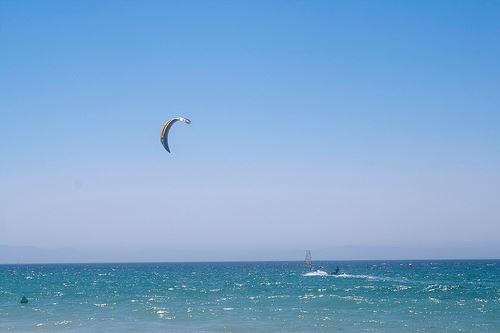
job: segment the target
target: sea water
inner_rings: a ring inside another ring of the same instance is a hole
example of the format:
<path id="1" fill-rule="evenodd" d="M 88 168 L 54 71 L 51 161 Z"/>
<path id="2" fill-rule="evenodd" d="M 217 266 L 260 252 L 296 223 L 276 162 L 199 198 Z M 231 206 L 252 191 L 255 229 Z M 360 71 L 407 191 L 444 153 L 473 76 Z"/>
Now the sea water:
<path id="1" fill-rule="evenodd" d="M 0 265 L 0 332 L 337 332 L 500 332 L 500 260 L 478 261 L 382 261 L 316 262 L 315 267 L 323 266 L 325 271 L 333 271 L 338 264 L 342 274 L 335 276 L 306 276 L 302 262 L 181 263 L 113 264 Z M 29 304 L 19 304 L 23 294 L 29 299 Z"/>

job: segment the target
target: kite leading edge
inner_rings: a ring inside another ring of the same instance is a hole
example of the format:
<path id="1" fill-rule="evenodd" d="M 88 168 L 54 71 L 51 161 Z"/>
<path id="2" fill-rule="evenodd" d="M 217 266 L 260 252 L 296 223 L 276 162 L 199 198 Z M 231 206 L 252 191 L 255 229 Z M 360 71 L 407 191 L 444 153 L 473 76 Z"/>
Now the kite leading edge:
<path id="1" fill-rule="evenodd" d="M 170 151 L 168 143 L 168 136 L 170 129 L 171 128 L 173 124 L 179 121 L 188 124 L 192 123 L 189 119 L 182 117 L 176 117 L 166 121 L 162 128 L 160 136 L 161 142 L 164 148 L 170 153 Z"/>

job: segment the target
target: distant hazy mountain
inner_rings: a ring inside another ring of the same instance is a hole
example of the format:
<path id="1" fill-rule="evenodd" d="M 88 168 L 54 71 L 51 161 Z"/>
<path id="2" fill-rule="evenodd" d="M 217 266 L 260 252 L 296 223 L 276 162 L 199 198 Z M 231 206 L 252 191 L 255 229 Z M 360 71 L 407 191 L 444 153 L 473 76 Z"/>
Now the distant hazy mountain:
<path id="1" fill-rule="evenodd" d="M 33 263 L 76 263 L 89 262 L 93 263 L 102 262 L 166 262 L 199 261 L 249 261 L 304 260 L 304 254 L 307 249 L 312 251 L 314 260 L 403 260 L 426 259 L 491 259 L 500 258 L 500 244 L 486 244 L 481 247 L 468 246 L 464 243 L 438 247 L 414 246 L 334 246 L 326 248 L 317 248 L 313 247 L 302 249 L 283 249 L 279 248 L 271 249 L 258 248 L 252 252 L 241 250 L 228 251 L 223 248 L 215 249 L 180 249 L 167 247 L 159 249 L 142 249 L 126 246 L 122 248 L 94 249 L 42 248 L 27 246 L 16 246 L 0 245 L 0 264 Z"/>
<path id="2" fill-rule="evenodd" d="M 23 263 L 32 263 L 73 262 L 83 256 L 79 252 L 73 249 L 63 248 L 40 248 L 28 246 L 16 246 L 0 245 L 0 263 L 8 264 Z"/>

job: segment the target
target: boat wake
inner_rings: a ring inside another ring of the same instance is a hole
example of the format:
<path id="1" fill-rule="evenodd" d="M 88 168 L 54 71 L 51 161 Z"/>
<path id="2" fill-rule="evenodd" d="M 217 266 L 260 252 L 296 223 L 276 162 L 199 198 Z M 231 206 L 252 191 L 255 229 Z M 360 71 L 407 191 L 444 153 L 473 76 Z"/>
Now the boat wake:
<path id="1" fill-rule="evenodd" d="M 322 270 L 317 270 L 315 271 L 311 271 L 304 274 L 302 275 L 305 277 L 311 277 L 315 276 L 326 277 L 343 278 L 350 279 L 362 279 L 374 281 L 386 281 L 405 282 L 409 282 L 405 279 L 396 279 L 388 277 L 368 275 L 362 274 L 348 274 L 344 273 L 336 274 L 330 274 Z"/>
<path id="2" fill-rule="evenodd" d="M 354 274 L 350 274 L 343 273 L 335 275 L 330 275 L 337 278 L 355 278 L 373 280 L 381 280 L 385 279 L 383 277 L 368 275 L 360 274 L 358 275 Z"/>
<path id="3" fill-rule="evenodd" d="M 326 272 L 321 270 L 317 270 L 315 271 L 308 272 L 304 274 L 302 275 L 304 276 L 326 276 L 330 275 Z"/>
<path id="4" fill-rule="evenodd" d="M 361 274 L 352 274 L 340 273 L 342 274 L 334 275 L 328 275 L 330 276 L 338 278 L 345 278 L 364 279 L 374 281 L 391 281 L 404 283 L 405 282 L 409 282 L 409 280 L 404 278 L 394 278 L 381 276 L 377 276 Z"/>

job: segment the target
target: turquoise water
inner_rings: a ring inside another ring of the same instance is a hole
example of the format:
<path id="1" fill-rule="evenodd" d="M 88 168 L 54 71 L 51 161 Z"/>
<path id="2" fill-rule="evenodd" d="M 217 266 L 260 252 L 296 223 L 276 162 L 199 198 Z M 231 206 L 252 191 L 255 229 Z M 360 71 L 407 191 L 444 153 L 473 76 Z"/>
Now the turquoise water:
<path id="1" fill-rule="evenodd" d="M 0 265 L 0 332 L 257 332 L 500 332 L 500 260 L 480 261 L 412 261 L 413 269 L 404 261 L 391 261 L 315 262 L 329 271 L 339 264 L 343 272 L 341 276 L 305 277 L 302 262 L 231 263 L 119 264 L 43 265 Z M 18 303 L 24 294 L 30 302 L 26 306 Z"/>

